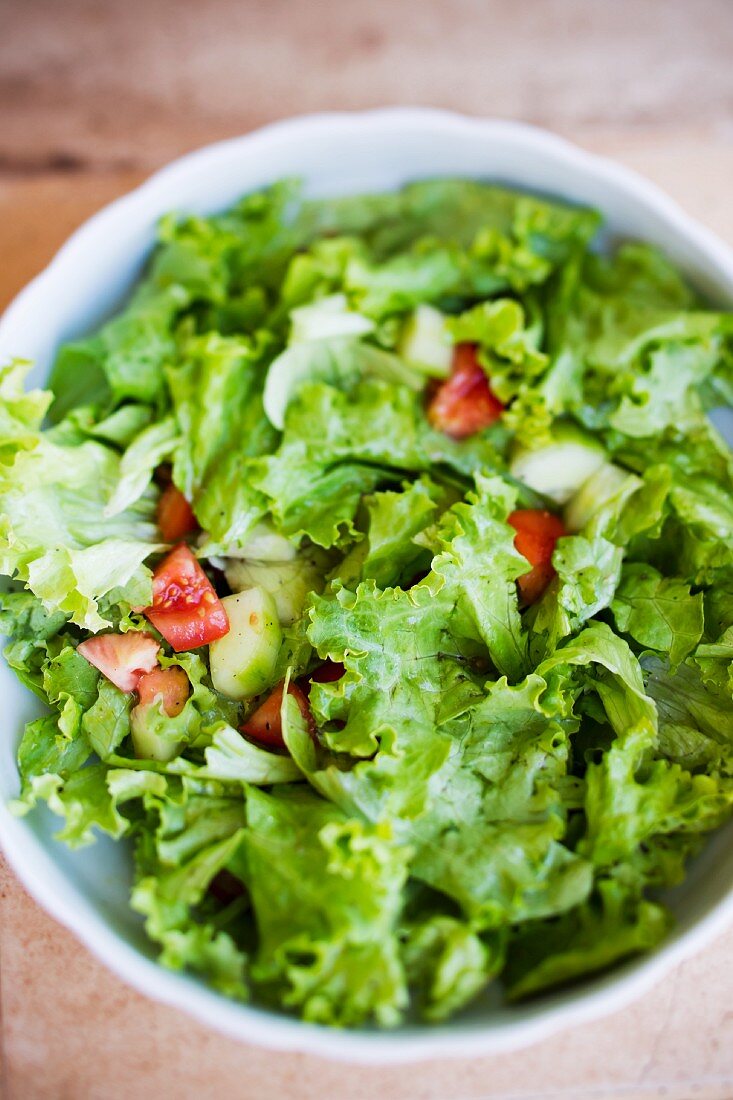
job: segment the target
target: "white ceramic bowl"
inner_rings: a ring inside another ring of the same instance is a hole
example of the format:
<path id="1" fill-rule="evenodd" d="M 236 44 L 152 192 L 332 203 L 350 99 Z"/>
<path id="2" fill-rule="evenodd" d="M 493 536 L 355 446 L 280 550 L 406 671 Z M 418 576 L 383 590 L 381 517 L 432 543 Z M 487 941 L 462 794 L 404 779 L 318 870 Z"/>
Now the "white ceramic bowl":
<path id="1" fill-rule="evenodd" d="M 433 110 L 396 109 L 359 114 L 320 115 L 279 123 L 251 135 L 207 147 L 170 165 L 136 190 L 90 219 L 65 245 L 47 269 L 18 296 L 0 321 L 0 360 L 16 354 L 36 361 L 34 383 L 43 383 L 59 343 L 89 331 L 119 305 L 135 281 L 150 250 L 158 217 L 171 210 L 207 213 L 225 208 L 242 194 L 285 176 L 302 176 L 309 192 L 318 196 L 389 189 L 415 178 L 448 175 L 493 179 L 599 207 L 604 212 L 610 235 L 641 238 L 662 246 L 698 287 L 713 298 L 733 304 L 733 253 L 650 184 L 617 165 L 585 153 L 548 133 L 514 123 L 473 120 Z M 634 960 L 603 977 L 529 1005 L 507 1008 L 488 998 L 457 1019 L 438 1027 L 407 1026 L 395 1032 L 336 1032 L 223 999 L 192 978 L 160 968 L 127 901 L 130 875 L 124 847 L 105 840 L 73 854 L 52 839 L 58 821 L 49 812 L 36 812 L 21 820 L 10 817 L 5 804 L 19 789 L 14 753 L 23 723 L 37 712 L 37 704 L 2 664 L 0 682 L 6 728 L 0 749 L 0 838 L 10 863 L 32 894 L 114 971 L 146 994 L 184 1010 L 229 1035 L 275 1048 L 312 1052 L 334 1058 L 372 1063 L 505 1050 L 548 1036 L 555 1029 L 611 1012 L 647 988 L 675 963 L 698 948 L 733 917 L 733 832 L 718 833 L 692 867 L 687 882 L 670 897 L 678 925 L 669 940 L 650 956 Z"/>

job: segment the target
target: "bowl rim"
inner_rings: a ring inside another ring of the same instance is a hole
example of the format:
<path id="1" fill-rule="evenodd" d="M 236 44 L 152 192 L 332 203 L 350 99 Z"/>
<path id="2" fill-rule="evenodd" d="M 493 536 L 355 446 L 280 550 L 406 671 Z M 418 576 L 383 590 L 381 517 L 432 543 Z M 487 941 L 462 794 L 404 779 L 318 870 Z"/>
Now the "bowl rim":
<path id="1" fill-rule="evenodd" d="M 547 1038 L 575 1024 L 586 1023 L 616 1011 L 651 988 L 669 970 L 704 945 L 733 920 L 733 889 L 680 935 L 622 969 L 565 993 L 526 1018 L 466 1026 L 459 1022 L 392 1031 L 343 1031 L 268 1012 L 252 1005 L 233 1002 L 186 975 L 170 971 L 137 950 L 95 912 L 31 830 L 0 801 L 0 843 L 10 866 L 36 901 L 77 936 L 92 953 L 123 980 L 152 999 L 181 1010 L 230 1037 L 273 1049 L 319 1055 L 336 1061 L 382 1065 L 437 1058 L 505 1053 Z M 0 359 L 10 358 L 12 341 L 31 321 L 35 301 L 65 277 L 64 273 L 97 238 L 164 194 L 177 178 L 210 171 L 212 163 L 246 147 L 254 155 L 311 131 L 361 130 L 434 132 L 443 128 L 475 137 L 483 143 L 496 139 L 523 151 L 541 151 L 578 176 L 608 183 L 638 206 L 654 212 L 672 233 L 694 244 L 707 263 L 733 284 L 733 250 L 690 216 L 662 190 L 632 170 L 602 156 L 588 152 L 549 131 L 520 122 L 469 117 L 455 112 L 421 107 L 396 107 L 356 112 L 320 112 L 277 121 L 244 135 L 206 145 L 172 161 L 126 194 L 103 207 L 73 233 L 44 268 L 12 300 L 0 319 Z"/>

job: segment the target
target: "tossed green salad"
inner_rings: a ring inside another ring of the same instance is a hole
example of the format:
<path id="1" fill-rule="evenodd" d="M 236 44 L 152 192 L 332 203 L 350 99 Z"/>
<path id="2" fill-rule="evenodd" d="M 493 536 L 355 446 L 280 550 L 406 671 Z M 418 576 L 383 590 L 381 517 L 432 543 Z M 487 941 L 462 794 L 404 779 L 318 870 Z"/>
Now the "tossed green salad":
<path id="1" fill-rule="evenodd" d="M 396 1026 L 409 1012 L 435 1022 L 456 1012 L 496 981 L 513 1001 L 577 979 L 658 944 L 671 926 L 663 891 L 681 881 L 688 861 L 733 809 L 733 477 L 730 452 L 705 415 L 709 407 L 733 403 L 733 315 L 709 310 L 659 251 L 636 242 L 597 252 L 598 214 L 473 182 L 438 179 L 386 194 L 307 202 L 290 181 L 249 196 L 223 215 L 165 218 L 146 272 L 127 305 L 95 334 L 60 349 L 48 392 L 23 390 L 27 364 L 12 362 L 0 374 L 0 570 L 14 581 L 1 599 L 7 662 L 50 707 L 21 737 L 19 814 L 43 801 L 64 820 L 59 839 L 79 847 L 100 833 L 131 840 L 136 870 L 131 901 L 167 966 L 191 969 L 224 994 L 282 1008 L 323 1024 Z"/>

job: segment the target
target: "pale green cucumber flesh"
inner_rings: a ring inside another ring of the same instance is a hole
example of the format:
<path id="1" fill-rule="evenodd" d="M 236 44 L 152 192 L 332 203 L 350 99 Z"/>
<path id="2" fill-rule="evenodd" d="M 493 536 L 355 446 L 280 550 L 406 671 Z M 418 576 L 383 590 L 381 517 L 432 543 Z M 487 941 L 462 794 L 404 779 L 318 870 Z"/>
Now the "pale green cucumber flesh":
<path id="1" fill-rule="evenodd" d="M 237 591 L 253 586 L 260 586 L 272 596 L 281 626 L 289 626 L 300 617 L 309 593 L 322 591 L 326 566 L 320 562 L 315 552 L 287 562 L 271 562 L 230 560 L 225 569 L 226 578 L 232 590 Z"/>
<path id="2" fill-rule="evenodd" d="M 250 533 L 245 544 L 236 553 L 237 558 L 267 562 L 285 562 L 294 560 L 298 554 L 297 546 L 284 536 L 278 533 L 270 520 L 264 519 L 255 524 Z"/>
<path id="3" fill-rule="evenodd" d="M 373 321 L 361 314 L 350 309 L 345 294 L 335 294 L 292 310 L 290 315 L 291 321 L 290 343 L 335 337 L 364 335 L 373 331 L 375 326 Z"/>
<path id="4" fill-rule="evenodd" d="M 597 441 L 573 432 L 574 437 L 559 438 L 548 444 L 535 450 L 517 449 L 510 463 L 510 474 L 525 485 L 559 504 L 565 504 L 579 489 L 606 461 L 605 451 Z"/>
<path id="5" fill-rule="evenodd" d="M 447 379 L 450 373 L 453 354 L 453 345 L 447 330 L 445 315 L 430 305 L 419 305 L 405 323 L 397 350 L 401 357 L 412 366 L 429 376 Z"/>
<path id="6" fill-rule="evenodd" d="M 260 587 L 255 587 L 223 598 L 222 602 L 229 618 L 230 630 L 225 636 L 211 643 L 209 647 L 210 671 L 213 684 L 216 690 L 233 699 L 240 700 L 254 697 L 271 685 L 282 638 L 275 602 L 270 594 Z"/>

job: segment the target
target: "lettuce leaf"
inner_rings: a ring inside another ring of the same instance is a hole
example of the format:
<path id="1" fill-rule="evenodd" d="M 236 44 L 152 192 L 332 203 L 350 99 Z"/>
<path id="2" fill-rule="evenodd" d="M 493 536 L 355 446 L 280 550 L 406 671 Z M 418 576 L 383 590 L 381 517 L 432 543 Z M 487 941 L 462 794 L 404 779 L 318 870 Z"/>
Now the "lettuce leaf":
<path id="1" fill-rule="evenodd" d="M 336 808 L 304 789 L 286 789 L 270 795 L 253 788 L 247 794 L 247 824 L 243 873 L 252 902 L 259 935 L 259 949 L 251 969 L 254 980 L 287 1007 L 298 1007 L 305 1020 L 351 1027 L 372 1020 L 384 1027 L 398 1023 L 408 999 L 405 978 L 396 930 L 407 871 L 407 850 L 393 843 L 388 828 L 368 826 L 348 818 Z"/>
<path id="2" fill-rule="evenodd" d="M 591 889 L 591 867 L 562 844 L 566 823 L 562 784 L 567 768 L 569 727 L 541 700 L 548 684 L 539 676 L 532 676 L 514 688 L 503 679 L 490 686 L 486 698 L 472 706 L 454 725 L 451 757 L 431 782 L 430 814 L 416 821 L 409 834 L 417 850 L 412 872 L 428 884 L 455 899 L 476 927 L 495 927 L 563 911 L 581 902 Z"/>
<path id="3" fill-rule="evenodd" d="M 647 692 L 656 704 L 659 723 L 659 753 L 691 771 L 713 768 L 727 775 L 733 775 L 733 683 L 729 677 L 733 652 L 728 651 L 712 671 L 704 663 L 705 646 L 699 646 L 693 658 L 676 668 L 670 668 L 669 662 L 657 656 L 648 655 L 642 658 Z"/>
<path id="4" fill-rule="evenodd" d="M 695 647 L 700 640 L 703 630 L 703 593 L 692 594 L 689 585 L 676 577 L 664 577 L 652 566 L 640 563 L 630 563 L 624 567 L 621 581 L 612 604 L 612 611 L 619 632 L 630 634 L 639 645 L 667 653 L 673 666 L 677 666 Z"/>
<path id="5" fill-rule="evenodd" d="M 694 299 L 665 259 L 648 246 L 635 245 L 620 250 L 614 257 L 589 256 L 564 303 L 566 312 L 561 348 L 547 381 L 555 411 L 571 412 L 590 428 L 611 428 L 629 437 L 650 437 L 677 423 L 680 407 L 687 405 L 689 393 L 715 371 L 724 353 L 731 326 L 729 315 L 694 308 Z"/>
<path id="6" fill-rule="evenodd" d="M 106 506 L 120 479 L 120 457 L 114 450 L 90 439 L 74 447 L 53 443 L 40 429 L 43 402 L 36 408 L 32 439 L 28 434 L 10 462 L 0 467 L 0 571 L 23 581 L 48 610 L 62 612 L 78 625 L 94 631 L 111 624 L 98 610 L 100 599 L 133 583 L 137 598 L 141 592 L 151 598 L 150 574 L 142 562 L 158 548 L 156 529 L 152 521 L 155 504 L 153 495 L 145 494 L 131 508 L 115 516 L 106 515 Z"/>
<path id="7" fill-rule="evenodd" d="M 138 797 L 146 790 L 161 785 L 163 778 L 151 773 L 110 769 L 104 764 L 91 764 L 71 771 L 68 765 L 71 755 L 70 745 L 77 745 L 75 754 L 77 761 L 88 741 L 81 744 L 67 742 L 68 748 L 61 762 L 65 766 L 56 772 L 46 771 L 31 775 L 22 797 L 10 804 L 16 814 L 24 814 L 33 808 L 39 799 L 45 801 L 53 812 L 64 819 L 64 824 L 56 836 L 73 848 L 85 846 L 95 841 L 95 829 L 118 840 L 129 832 L 130 820 L 119 809 L 120 805 Z M 47 738 L 50 734 L 50 726 L 44 731 Z"/>
<path id="8" fill-rule="evenodd" d="M 436 1022 L 446 1019 L 474 999 L 500 970 L 505 960 L 502 937 L 479 936 L 471 927 L 469 923 L 444 914 L 425 916 L 409 925 L 404 936 L 402 952 L 409 980 L 415 988 L 420 1012 L 426 1020 Z"/>
<path id="9" fill-rule="evenodd" d="M 139 835 L 136 850 L 136 877 L 131 899 L 132 907 L 144 916 L 147 934 L 161 947 L 161 962 L 174 969 L 187 968 L 203 976 L 219 991 L 236 999 L 247 1000 L 246 955 L 237 945 L 245 899 L 240 899 L 217 914 L 208 891 L 219 872 L 224 871 L 239 849 L 244 835 L 244 805 L 242 788 L 231 797 L 223 797 L 220 792 L 189 780 L 166 779 L 152 772 L 115 773 L 118 779 L 131 775 L 146 785 L 140 789 L 144 802 L 147 826 Z"/>
<path id="10" fill-rule="evenodd" d="M 38 427 L 47 411 L 52 399 L 51 395 L 45 391 L 37 390 L 26 392 L 24 388 L 24 381 L 32 366 L 30 362 L 14 359 L 0 370 L 0 463 L 12 462 L 16 452 L 21 449 L 31 449 L 36 445 Z"/>
<path id="11" fill-rule="evenodd" d="M 282 443 L 276 453 L 262 460 L 252 484 L 266 496 L 268 505 L 280 528 L 290 537 L 306 537 L 326 548 L 348 541 L 356 534 L 355 517 L 362 494 L 402 481 L 406 473 L 420 474 L 440 463 L 468 476 L 476 468 L 495 468 L 504 464 L 489 432 L 477 439 L 473 453 L 429 427 L 423 408 L 423 398 L 412 390 L 379 380 L 363 380 L 344 390 L 319 382 L 303 383 L 288 409 Z"/>
<path id="12" fill-rule="evenodd" d="M 149 485 L 155 469 L 165 460 L 170 458 L 179 442 L 176 424 L 172 417 L 167 417 L 162 420 L 144 428 L 130 443 L 120 461 L 119 480 L 105 510 L 105 515 L 112 516 L 119 514 L 139 500 Z"/>
<path id="13" fill-rule="evenodd" d="M 561 640 L 580 629 L 585 623 L 610 605 L 619 582 L 623 550 L 602 536 L 589 539 L 579 535 L 561 538 L 558 542 L 552 559 L 557 575 L 535 607 L 529 611 L 530 628 L 534 636 L 529 644 L 537 657 L 553 652 Z"/>
<path id="14" fill-rule="evenodd" d="M 585 904 L 552 921 L 529 922 L 518 928 L 509 946 L 506 979 L 509 998 L 514 1002 L 535 995 L 547 989 L 567 984 L 589 974 L 604 970 L 627 956 L 647 951 L 657 945 L 669 929 L 670 922 L 665 910 L 657 904 L 640 899 L 612 879 L 601 879 L 593 897 Z"/>
<path id="15" fill-rule="evenodd" d="M 476 476 L 476 492 L 468 495 L 466 503 L 459 503 L 446 513 L 438 534 L 441 552 L 433 562 L 434 583 L 431 591 L 441 594 L 443 601 L 455 601 L 454 622 L 453 629 L 484 643 L 493 664 L 498 672 L 514 680 L 520 679 L 528 670 L 527 638 L 520 618 L 515 580 L 527 570 L 527 562 L 514 547 L 514 531 L 506 521 L 516 502 L 516 492 L 498 477 Z"/>
<path id="16" fill-rule="evenodd" d="M 382 589 L 409 581 L 430 565 L 430 553 L 427 547 L 420 544 L 419 536 L 430 526 L 437 514 L 441 503 L 447 500 L 447 492 L 426 477 L 422 477 L 412 483 L 404 482 L 400 490 L 384 490 L 363 497 L 361 512 L 357 516 L 357 528 L 363 536 L 348 553 L 334 572 L 333 576 L 351 589 L 361 581 L 371 579 Z"/>
<path id="17" fill-rule="evenodd" d="M 240 547 L 254 524 L 266 511 L 266 503 L 246 474 L 256 469 L 254 458 L 273 449 L 277 436 L 264 415 L 262 403 L 263 373 L 261 367 L 263 348 L 253 339 L 212 333 L 188 339 L 182 348 L 180 360 L 168 367 L 167 374 L 180 441 L 176 449 L 173 468 L 174 481 L 193 506 L 196 515 L 209 537 L 208 553 L 225 553 Z"/>

